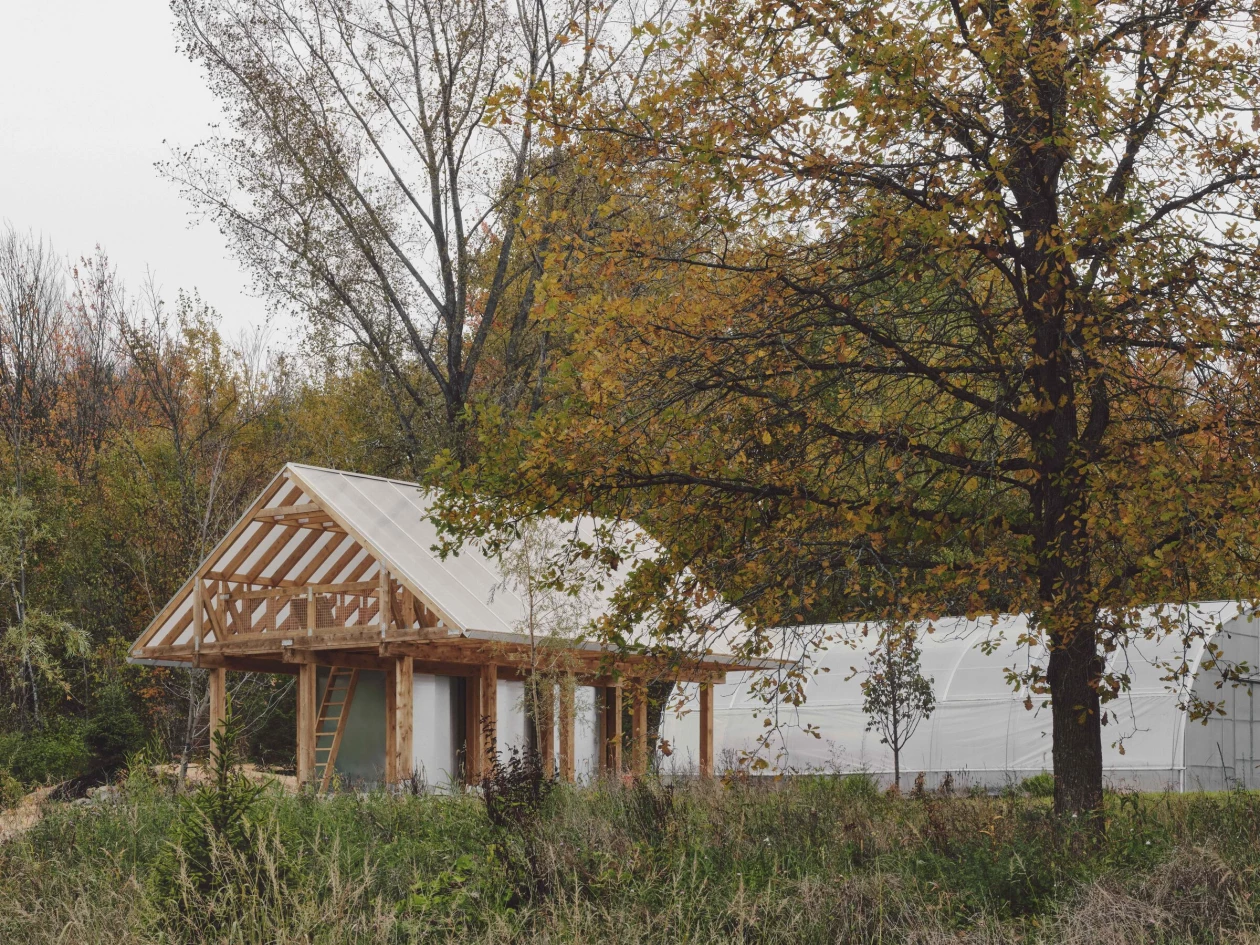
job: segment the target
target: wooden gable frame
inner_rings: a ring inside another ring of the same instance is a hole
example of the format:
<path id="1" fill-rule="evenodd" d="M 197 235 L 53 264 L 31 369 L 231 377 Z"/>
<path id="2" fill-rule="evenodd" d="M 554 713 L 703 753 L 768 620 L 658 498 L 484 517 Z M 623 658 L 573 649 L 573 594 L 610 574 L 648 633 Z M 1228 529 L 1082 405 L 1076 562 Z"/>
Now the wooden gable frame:
<path id="1" fill-rule="evenodd" d="M 391 612 L 384 628 L 390 641 L 417 640 L 426 636 L 447 637 L 464 629 L 420 588 L 400 575 L 369 539 L 321 504 L 316 491 L 290 466 L 281 471 L 204 560 L 133 645 L 130 655 L 135 659 L 186 662 L 199 666 L 201 655 L 266 653 L 280 656 L 283 646 L 275 628 L 264 626 L 257 633 L 242 625 L 261 608 L 265 617 L 288 608 L 295 613 L 308 610 L 311 596 L 353 595 L 377 602 L 366 611 L 375 616 L 346 626 L 319 625 L 287 628 L 304 630 L 321 645 L 342 646 L 381 642 L 380 579 L 388 575 Z M 316 645 L 314 639 L 298 645 Z"/>

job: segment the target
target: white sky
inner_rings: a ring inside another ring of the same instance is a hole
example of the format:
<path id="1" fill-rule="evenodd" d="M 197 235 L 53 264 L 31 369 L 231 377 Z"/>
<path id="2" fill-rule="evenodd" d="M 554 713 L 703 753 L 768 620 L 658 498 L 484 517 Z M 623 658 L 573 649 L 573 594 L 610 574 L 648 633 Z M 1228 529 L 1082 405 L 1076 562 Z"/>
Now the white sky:
<path id="1" fill-rule="evenodd" d="M 148 268 L 171 300 L 179 288 L 195 289 L 222 314 L 224 332 L 231 337 L 267 318 L 266 305 L 250 293 L 249 279 L 227 252 L 224 239 L 212 225 L 194 221 L 176 187 L 159 177 L 153 163 L 167 157 L 169 145 L 188 146 L 203 138 L 220 114 L 195 65 L 178 53 L 165 0 L 0 0 L 0 220 L 46 236 L 62 256 L 78 259 L 102 245 L 130 288 L 139 287 Z"/>

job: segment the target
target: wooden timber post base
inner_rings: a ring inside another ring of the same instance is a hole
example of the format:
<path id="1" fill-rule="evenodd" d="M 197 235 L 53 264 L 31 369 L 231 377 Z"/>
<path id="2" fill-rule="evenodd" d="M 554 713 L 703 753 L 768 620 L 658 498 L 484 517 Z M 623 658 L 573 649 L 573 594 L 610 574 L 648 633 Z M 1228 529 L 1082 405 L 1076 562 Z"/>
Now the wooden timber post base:
<path id="1" fill-rule="evenodd" d="M 386 673 L 386 769 L 385 776 L 387 784 L 394 785 L 412 777 L 414 773 L 413 745 L 414 713 L 413 695 L 414 675 L 414 658 L 409 655 L 394 658 L 393 664 Z"/>
<path id="2" fill-rule="evenodd" d="M 712 683 L 701 683 L 699 691 L 700 714 L 699 763 L 699 773 L 702 778 L 711 778 L 714 773 L 714 692 Z"/>
<path id="3" fill-rule="evenodd" d="M 647 689 L 642 679 L 632 680 L 631 691 L 631 715 L 632 773 L 638 778 L 646 775 L 648 768 L 647 707 Z"/>
<path id="4" fill-rule="evenodd" d="M 297 782 L 300 789 L 304 787 L 314 778 L 315 764 L 316 723 L 318 710 L 316 700 L 316 667 L 314 663 L 304 663 L 299 666 L 297 702 Z"/>
<path id="5" fill-rule="evenodd" d="M 210 752 L 212 760 L 217 758 L 217 747 L 215 737 L 225 721 L 227 704 L 226 683 L 226 668 L 213 668 L 209 670 L 208 684 L 209 706 L 209 726 Z"/>

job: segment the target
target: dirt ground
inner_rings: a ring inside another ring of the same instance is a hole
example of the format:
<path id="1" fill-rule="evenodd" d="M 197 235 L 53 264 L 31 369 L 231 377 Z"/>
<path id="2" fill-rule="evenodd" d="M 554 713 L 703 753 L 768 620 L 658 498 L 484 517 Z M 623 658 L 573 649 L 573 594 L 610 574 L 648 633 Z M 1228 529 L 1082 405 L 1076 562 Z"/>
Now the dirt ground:
<path id="1" fill-rule="evenodd" d="M 0 844 L 19 835 L 39 821 L 42 815 L 45 800 L 56 786 L 42 788 L 28 794 L 12 809 L 0 812 Z"/>
<path id="2" fill-rule="evenodd" d="M 38 789 L 28 794 L 12 809 L 0 812 L 0 844 L 19 835 L 40 821 L 49 796 L 58 788 L 57 784 Z M 259 782 L 274 782 L 280 784 L 286 792 L 297 792 L 296 776 L 279 774 L 248 764 L 241 766 L 241 771 L 252 780 Z M 193 787 L 207 777 L 207 772 L 199 764 L 189 764 L 186 784 Z M 178 764 L 155 766 L 154 773 L 160 778 L 174 781 L 178 771 Z"/>

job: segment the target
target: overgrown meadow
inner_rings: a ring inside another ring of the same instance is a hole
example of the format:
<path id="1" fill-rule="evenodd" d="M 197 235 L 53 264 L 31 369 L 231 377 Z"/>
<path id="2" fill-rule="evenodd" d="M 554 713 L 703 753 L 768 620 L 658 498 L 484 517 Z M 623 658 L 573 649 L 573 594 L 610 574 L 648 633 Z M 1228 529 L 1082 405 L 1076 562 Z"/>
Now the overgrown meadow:
<path id="1" fill-rule="evenodd" d="M 0 941 L 8 943 L 119 942 L 784 942 L 1244 942 L 1260 938 L 1260 794 L 1108 796 L 1106 839 L 1095 843 L 1055 818 L 1045 800 L 1014 789 L 1005 796 L 886 796 L 863 776 L 819 776 L 776 782 L 606 784 L 455 797 L 347 793 L 324 798 L 265 790 L 230 817 L 234 832 L 199 849 L 189 840 L 207 825 L 205 798 L 181 798 L 146 776 L 84 805 L 54 804 L 35 827 L 0 847 Z"/>

